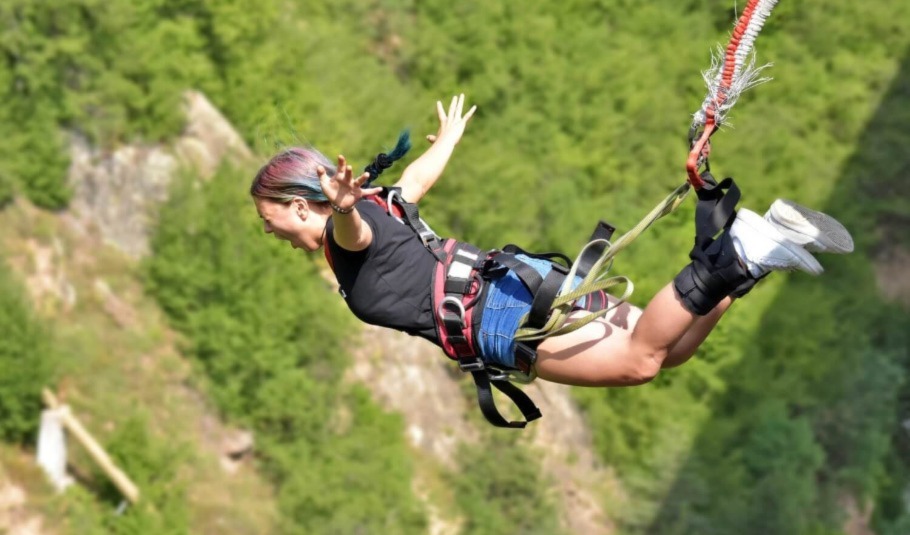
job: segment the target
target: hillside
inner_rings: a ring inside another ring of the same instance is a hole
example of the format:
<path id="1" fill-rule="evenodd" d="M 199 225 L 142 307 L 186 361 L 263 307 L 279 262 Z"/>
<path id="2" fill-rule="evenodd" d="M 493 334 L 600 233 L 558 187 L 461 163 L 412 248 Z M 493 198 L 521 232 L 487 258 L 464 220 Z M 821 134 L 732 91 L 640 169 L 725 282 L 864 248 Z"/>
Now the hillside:
<path id="1" fill-rule="evenodd" d="M 771 61 L 773 81 L 748 92 L 716 139 L 711 163 L 718 175 L 734 174 L 756 211 L 781 195 L 835 214 L 853 231 L 858 247 L 853 256 L 820 258 L 827 272 L 817 280 L 798 274 L 771 277 L 734 308 L 691 363 L 633 389 L 570 389 L 540 383 L 528 388 L 546 415 L 525 433 L 500 433 L 485 427 L 474 405 L 471 383 L 426 343 L 358 325 L 336 297 L 321 257 L 296 254 L 263 237 L 246 192 L 253 171 L 278 145 L 308 143 L 363 163 L 409 126 L 418 142 L 433 129 L 433 102 L 463 90 L 480 108 L 444 177 L 421 207 L 435 229 L 490 247 L 514 241 L 533 249 L 576 250 L 597 218 L 626 229 L 681 179 L 688 117 L 704 96 L 698 71 L 707 66 L 709 47 L 725 39 L 732 16 L 727 3 L 538 2 L 524 7 L 486 2 L 320 1 L 304 7 L 268 0 L 157 2 L 67 0 L 47 9 L 25 0 L 0 8 L 3 92 L 0 158 L 0 255 L 0 370 L 0 530 L 48 533 L 833 533 L 894 535 L 908 531 L 910 516 L 903 499 L 910 482 L 907 387 L 910 346 L 908 159 L 910 41 L 902 27 L 910 8 L 896 1 L 865 6 L 842 0 L 818 7 L 782 1 L 758 41 L 759 61 Z M 34 465 L 34 440 L 43 384 L 54 387 L 143 488 L 143 504 L 112 517 L 121 498 L 76 447 L 69 467 L 79 484 L 56 497 Z M 639 305 L 683 264 L 691 237 L 692 203 L 654 227 L 619 259 L 613 271 L 633 276 Z"/>

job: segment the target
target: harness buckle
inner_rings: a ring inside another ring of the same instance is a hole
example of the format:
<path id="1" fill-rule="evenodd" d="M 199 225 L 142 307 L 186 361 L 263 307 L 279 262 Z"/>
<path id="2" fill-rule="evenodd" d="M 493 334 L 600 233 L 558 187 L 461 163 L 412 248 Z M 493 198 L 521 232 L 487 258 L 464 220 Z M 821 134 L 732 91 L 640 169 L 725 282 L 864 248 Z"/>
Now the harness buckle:
<path id="1" fill-rule="evenodd" d="M 494 367 L 487 366 L 486 368 L 488 376 L 491 381 L 511 381 L 511 375 L 508 370 L 504 370 Z"/>
<path id="2" fill-rule="evenodd" d="M 440 303 L 437 309 L 437 315 L 442 321 L 444 318 L 445 306 L 448 304 L 455 306 L 458 317 L 462 325 L 462 329 L 466 327 L 465 319 L 466 313 L 465 307 L 460 300 L 452 296 L 446 296 Z"/>
<path id="3" fill-rule="evenodd" d="M 460 369 L 465 372 L 470 372 L 481 371 L 485 369 L 485 364 L 480 358 L 476 356 L 470 357 L 463 357 L 458 360 Z"/>
<path id="4" fill-rule="evenodd" d="M 429 230 L 423 230 L 418 232 L 419 237 L 421 241 L 425 247 L 429 247 L 430 242 L 437 241 L 439 240 L 439 237 L 433 232 Z"/>

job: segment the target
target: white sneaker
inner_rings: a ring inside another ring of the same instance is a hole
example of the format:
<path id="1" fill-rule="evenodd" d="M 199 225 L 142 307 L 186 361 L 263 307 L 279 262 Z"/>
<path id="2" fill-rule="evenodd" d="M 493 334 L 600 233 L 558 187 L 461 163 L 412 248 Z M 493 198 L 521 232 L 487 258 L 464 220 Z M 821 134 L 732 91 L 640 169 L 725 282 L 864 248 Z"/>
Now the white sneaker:
<path id="1" fill-rule="evenodd" d="M 810 252 L 825 252 L 843 254 L 852 252 L 854 248 L 853 240 L 850 234 L 842 224 L 829 215 L 809 209 L 794 202 L 782 199 L 778 199 L 773 203 L 764 217 L 792 242 L 802 246 Z"/>
<path id="2" fill-rule="evenodd" d="M 802 270 L 814 275 L 820 275 L 824 270 L 815 258 L 801 246 L 791 241 L 771 223 L 755 212 L 745 209 L 738 209 L 736 218 L 729 231 L 739 258 L 744 262 L 751 275 L 757 278 L 773 270 Z"/>

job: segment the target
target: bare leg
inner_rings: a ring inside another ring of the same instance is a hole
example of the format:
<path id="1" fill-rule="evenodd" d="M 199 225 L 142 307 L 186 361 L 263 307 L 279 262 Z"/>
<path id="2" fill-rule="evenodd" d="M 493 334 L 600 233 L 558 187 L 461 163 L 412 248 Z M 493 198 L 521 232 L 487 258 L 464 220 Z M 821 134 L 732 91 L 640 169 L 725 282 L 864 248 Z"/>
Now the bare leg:
<path id="1" fill-rule="evenodd" d="M 723 315 L 733 302 L 733 298 L 728 297 L 722 301 L 707 315 L 698 317 L 688 331 L 671 347 L 668 357 L 662 362 L 662 368 L 669 368 L 681 365 L 691 358 L 717 324 Z"/>
<path id="2" fill-rule="evenodd" d="M 614 314 L 610 318 L 594 321 L 572 333 L 544 340 L 538 348 L 537 372 L 541 378 L 562 383 L 585 386 L 617 386 L 642 384 L 653 378 L 676 347 L 676 358 L 683 359 L 689 357 L 714 326 L 729 305 L 729 300 L 704 319 L 688 311 L 678 299 L 671 283 L 657 293 L 630 328 L 620 327 L 618 323 L 622 321 L 622 314 Z M 577 313 L 578 318 L 587 313 Z"/>
<path id="3" fill-rule="evenodd" d="M 592 322 L 567 335 L 545 339 L 538 348 L 537 372 L 541 378 L 566 384 L 590 386 L 617 386 L 642 384 L 651 380 L 662 368 L 679 365 L 691 357 L 732 303 L 731 293 L 741 294 L 749 290 L 759 278 L 770 271 L 799 269 L 817 276 L 823 268 L 807 250 L 787 238 L 778 227 L 809 240 L 806 245 L 820 251 L 847 252 L 852 249 L 852 240 L 843 226 L 828 216 L 791 203 L 779 203 L 776 213 L 773 205 L 769 215 L 774 223 L 750 210 L 740 209 L 722 235 L 705 246 L 713 253 L 696 256 L 674 279 L 676 285 L 681 285 L 682 299 L 677 295 L 672 282 L 660 290 L 640 314 L 632 307 Z M 706 314 L 698 316 L 692 310 Z"/>
<path id="4" fill-rule="evenodd" d="M 670 349 L 668 357 L 663 361 L 662 368 L 677 367 L 691 358 L 710 333 L 733 302 L 733 298 L 726 298 L 707 315 L 698 317 L 689 329 Z M 604 317 L 609 323 L 625 330 L 632 331 L 642 315 L 642 309 L 625 302 L 617 306 Z M 617 304 L 617 299 L 608 294 L 607 296 L 611 304 Z"/>

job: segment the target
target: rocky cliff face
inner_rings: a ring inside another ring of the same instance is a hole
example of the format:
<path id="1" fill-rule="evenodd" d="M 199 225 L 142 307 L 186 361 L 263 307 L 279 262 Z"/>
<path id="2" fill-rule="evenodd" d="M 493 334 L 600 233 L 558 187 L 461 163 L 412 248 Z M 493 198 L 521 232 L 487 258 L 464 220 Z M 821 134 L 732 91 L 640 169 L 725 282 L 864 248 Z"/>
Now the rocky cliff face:
<path id="1" fill-rule="evenodd" d="M 186 129 L 172 147 L 129 145 L 107 154 L 91 147 L 84 139 L 73 137 L 70 181 L 75 193 L 68 217 L 79 226 L 96 229 L 106 242 L 136 259 L 148 253 L 148 237 L 159 206 L 166 198 L 173 175 L 187 166 L 204 178 L 209 177 L 224 160 L 249 163 L 253 156 L 232 127 L 202 94 L 190 91 L 185 97 Z M 409 443 L 444 466 L 455 467 L 454 454 L 459 443 L 475 441 L 479 432 L 465 415 L 479 408 L 465 400 L 461 390 L 462 381 L 471 382 L 430 343 L 392 331 L 365 326 L 347 379 L 364 383 L 381 405 L 404 415 Z M 542 470 L 556 485 L 554 492 L 562 503 L 563 523 L 571 533 L 593 535 L 612 533 L 613 529 L 598 502 L 605 493 L 615 496 L 618 488 L 610 472 L 598 464 L 592 452 L 590 432 L 572 400 L 567 387 L 541 382 L 526 387 L 546 416 L 524 431 L 527 441 L 538 451 Z M 434 521 L 434 533 L 457 533 L 459 527 Z"/>
<path id="2" fill-rule="evenodd" d="M 426 341 L 386 329 L 366 325 L 363 331 L 359 349 L 355 353 L 355 363 L 348 373 L 348 378 L 364 382 L 383 406 L 405 415 L 410 443 L 448 467 L 454 467 L 456 450 L 460 443 L 475 441 L 479 431 L 468 421 L 467 411 L 480 411 L 474 403 L 466 401 L 461 391 L 462 382 L 473 384 L 469 375 L 461 372 L 438 348 Z M 537 381 L 524 388 L 540 408 L 545 417 L 532 423 L 524 431 L 502 430 L 497 432 L 519 432 L 538 453 L 542 471 L 547 478 L 555 482 L 554 494 L 561 504 L 562 522 L 570 533 L 597 535 L 613 533 L 612 523 L 606 517 L 599 502 L 603 493 L 616 496 L 619 490 L 612 473 L 598 463 L 593 454 L 590 432 L 571 397 L 568 387 L 542 381 Z M 508 399 L 497 398 L 497 405 L 505 412 L 509 408 Z"/>
<path id="3" fill-rule="evenodd" d="M 208 178 L 225 159 L 236 162 L 251 160 L 252 154 L 241 138 L 225 118 L 200 92 L 187 92 L 184 96 L 184 109 L 187 119 L 186 129 L 171 147 L 135 144 L 123 146 L 112 152 L 104 152 L 90 146 L 84 138 L 74 135 L 71 142 L 71 166 L 69 170 L 69 182 L 74 191 L 70 212 L 75 222 L 84 226 L 97 228 L 104 240 L 133 257 L 147 255 L 149 230 L 157 212 L 157 207 L 166 199 L 172 177 L 183 167 L 187 167 L 203 178 Z"/>

